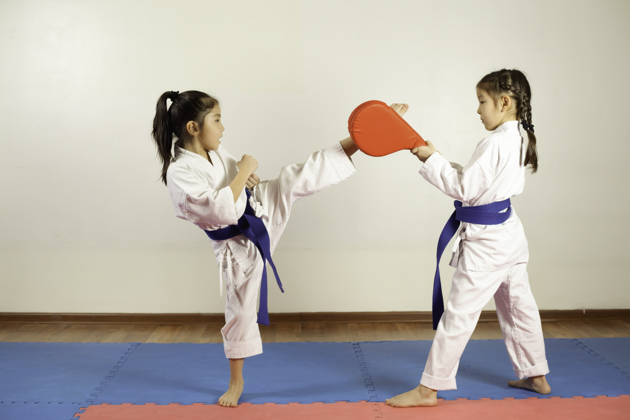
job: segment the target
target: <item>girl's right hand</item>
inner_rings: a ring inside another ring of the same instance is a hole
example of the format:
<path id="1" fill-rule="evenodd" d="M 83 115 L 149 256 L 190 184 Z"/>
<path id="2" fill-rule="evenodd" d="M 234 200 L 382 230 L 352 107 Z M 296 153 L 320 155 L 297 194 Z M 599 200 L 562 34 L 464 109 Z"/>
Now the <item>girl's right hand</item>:
<path id="1" fill-rule="evenodd" d="M 417 156 L 419 160 L 420 160 L 424 163 L 429 157 L 437 151 L 433 144 L 429 141 L 426 141 L 427 145 L 418 147 L 411 150 L 411 153 Z"/>
<path id="2" fill-rule="evenodd" d="M 254 173 L 258 167 L 258 162 L 251 156 L 247 155 L 243 155 L 242 159 L 238 162 L 237 161 L 237 166 L 239 170 L 239 172 L 244 172 L 250 175 Z"/>

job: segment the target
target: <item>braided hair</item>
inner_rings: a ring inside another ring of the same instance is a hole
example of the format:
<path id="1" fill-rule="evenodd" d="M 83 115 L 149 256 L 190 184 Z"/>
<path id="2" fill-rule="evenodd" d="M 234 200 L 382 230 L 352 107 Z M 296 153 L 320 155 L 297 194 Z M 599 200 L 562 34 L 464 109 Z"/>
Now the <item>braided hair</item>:
<path id="1" fill-rule="evenodd" d="M 218 104 L 218 100 L 205 93 L 197 91 L 188 91 L 180 93 L 175 91 L 169 91 L 162 94 L 157 102 L 153 125 L 152 136 L 156 144 L 160 158 L 163 164 L 161 178 L 166 186 L 166 174 L 172 159 L 177 158 L 179 153 L 177 147 L 172 155 L 173 139 L 177 139 L 176 145 L 183 148 L 190 140 L 186 127 L 189 121 L 195 121 L 202 129 L 205 116 Z M 167 99 L 171 100 L 171 106 L 167 108 Z"/>
<path id="2" fill-rule="evenodd" d="M 525 165 L 531 165 L 533 174 L 538 170 L 538 154 L 536 144 L 536 137 L 534 133 L 534 126 L 532 122 L 531 97 L 531 89 L 526 77 L 520 70 L 513 70 L 503 69 L 491 73 L 483 77 L 477 85 L 478 88 L 485 91 L 497 100 L 503 96 L 509 96 L 514 102 L 516 106 L 516 115 L 518 119 L 527 133 L 529 140 L 524 162 Z"/>

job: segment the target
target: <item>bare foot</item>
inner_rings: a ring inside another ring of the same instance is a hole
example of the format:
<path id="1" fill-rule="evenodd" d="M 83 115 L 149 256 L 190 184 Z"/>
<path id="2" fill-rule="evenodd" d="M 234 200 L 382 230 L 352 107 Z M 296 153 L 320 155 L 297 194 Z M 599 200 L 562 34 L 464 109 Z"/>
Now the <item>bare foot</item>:
<path id="1" fill-rule="evenodd" d="M 234 407 L 234 408 L 238 406 L 238 402 L 243 391 L 244 383 L 243 381 L 230 381 L 229 386 L 227 392 L 220 397 L 218 402 L 221 406 L 228 407 Z"/>
<path id="2" fill-rule="evenodd" d="M 509 381 L 508 384 L 509 386 L 523 389 L 546 395 L 551 392 L 551 388 L 549 384 L 548 384 L 544 375 L 522 379 L 515 381 Z"/>
<path id="3" fill-rule="evenodd" d="M 395 407 L 419 407 L 417 406 L 429 407 L 437 405 L 437 391 L 426 387 L 420 384 L 417 388 L 407 392 L 386 400 L 386 404 Z"/>

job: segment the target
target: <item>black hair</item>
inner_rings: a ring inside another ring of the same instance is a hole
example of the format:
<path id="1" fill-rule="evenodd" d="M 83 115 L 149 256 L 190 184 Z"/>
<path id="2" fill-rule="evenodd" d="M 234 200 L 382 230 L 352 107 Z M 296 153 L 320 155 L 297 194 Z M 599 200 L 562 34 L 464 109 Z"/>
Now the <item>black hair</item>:
<path id="1" fill-rule="evenodd" d="M 517 119 L 520 121 L 527 133 L 529 140 L 524 162 L 525 165 L 531 165 L 533 174 L 538 170 L 538 155 L 536 143 L 536 137 L 534 133 L 534 127 L 532 123 L 531 94 L 531 89 L 528 81 L 525 75 L 519 70 L 513 70 L 503 69 L 488 74 L 481 79 L 477 85 L 478 88 L 485 91 L 497 100 L 502 96 L 506 95 L 512 98 L 516 106 Z"/>
<path id="2" fill-rule="evenodd" d="M 166 174 L 171 161 L 179 155 L 177 148 L 173 156 L 171 152 L 173 139 L 177 139 L 176 145 L 183 148 L 191 139 L 186 127 L 189 121 L 195 121 L 202 129 L 205 116 L 218 104 L 218 100 L 203 92 L 197 91 L 186 91 L 182 93 L 169 91 L 162 94 L 157 102 L 153 125 L 152 136 L 155 141 L 160 158 L 163 164 L 161 178 L 166 186 Z M 172 101 L 171 106 L 167 108 L 167 98 Z"/>

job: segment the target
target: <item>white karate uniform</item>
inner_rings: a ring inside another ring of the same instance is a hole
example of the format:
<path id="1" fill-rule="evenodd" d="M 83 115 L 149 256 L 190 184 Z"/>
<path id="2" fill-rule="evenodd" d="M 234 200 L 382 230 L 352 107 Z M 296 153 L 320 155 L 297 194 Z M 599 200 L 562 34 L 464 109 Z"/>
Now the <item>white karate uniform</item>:
<path id="1" fill-rule="evenodd" d="M 438 326 L 432 347 L 420 383 L 429 388 L 439 390 L 457 389 L 455 379 L 461 355 L 476 325 L 483 307 L 494 296 L 499 321 L 515 374 L 519 378 L 544 375 L 549 372 L 544 346 L 542 328 L 538 309 L 530 289 L 526 269 L 529 256 L 527 240 L 520 220 L 513 206 L 511 216 L 505 223 L 498 225 L 483 225 L 462 223 L 456 237 L 451 264 L 456 269 L 446 307 Z M 523 164 L 526 150 L 525 136 L 521 134 L 517 120 L 504 123 L 478 144 L 470 161 L 465 167 L 449 162 L 439 153 L 434 153 L 421 168 L 420 173 L 425 179 L 450 197 L 463 202 L 463 206 L 477 206 L 505 200 L 521 193 L 524 187 L 526 169 Z"/>
<path id="2" fill-rule="evenodd" d="M 179 149 L 180 155 L 170 165 L 167 172 L 167 185 L 176 216 L 195 224 L 204 230 L 216 230 L 236 224 L 245 211 L 247 198 L 244 190 L 235 203 L 230 185 L 238 172 L 237 161 L 221 144 L 218 150 L 207 152 L 213 164 L 201 156 L 183 149 Z M 262 343 L 257 322 L 257 310 L 258 296 L 264 264 L 261 255 L 253 243 L 243 235 L 238 235 L 233 238 L 220 241 L 211 240 L 222 278 L 226 279 L 227 297 L 225 311 L 226 323 L 222 330 L 226 358 L 239 359 L 262 353 Z M 270 249 L 273 253 L 288 221 L 293 203 L 300 199 L 332 186 L 346 179 L 355 172 L 354 166 L 340 144 L 336 142 L 333 146 L 311 154 L 304 163 L 289 165 L 281 169 L 279 177 L 273 180 L 260 182 L 254 189 L 250 202 L 258 217 L 262 219 L 268 231 L 270 239 Z M 267 276 L 268 288 L 276 287 L 273 271 L 268 270 Z M 280 275 L 283 268 L 278 267 Z"/>

